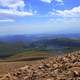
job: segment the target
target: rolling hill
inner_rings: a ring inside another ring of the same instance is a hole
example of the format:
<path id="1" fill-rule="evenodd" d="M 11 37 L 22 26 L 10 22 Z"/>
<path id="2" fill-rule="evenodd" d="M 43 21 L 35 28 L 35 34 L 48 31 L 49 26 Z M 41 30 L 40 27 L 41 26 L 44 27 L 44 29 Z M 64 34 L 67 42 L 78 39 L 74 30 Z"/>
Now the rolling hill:
<path id="1" fill-rule="evenodd" d="M 43 34 L 45 35 L 41 34 L 39 36 L 39 34 L 37 35 L 20 35 L 4 36 L 0 36 L 0 58 L 3 58 L 16 55 L 17 54 L 26 52 L 27 55 L 27 52 L 32 51 L 42 51 L 50 53 L 54 53 L 58 54 L 66 52 L 69 52 L 75 50 L 73 51 L 80 49 L 80 39 L 79 34 L 70 34 L 72 35 L 68 34 L 62 35 L 61 34 L 59 35 Z"/>

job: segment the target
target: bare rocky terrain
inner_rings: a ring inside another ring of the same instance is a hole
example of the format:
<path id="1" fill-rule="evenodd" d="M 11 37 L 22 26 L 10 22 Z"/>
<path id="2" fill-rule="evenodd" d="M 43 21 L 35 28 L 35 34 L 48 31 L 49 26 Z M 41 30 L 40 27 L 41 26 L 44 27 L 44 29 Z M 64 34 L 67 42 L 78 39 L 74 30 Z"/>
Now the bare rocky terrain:
<path id="1" fill-rule="evenodd" d="M 64 55 L 60 55 L 52 57 L 47 58 L 47 59 L 42 60 L 38 61 L 35 65 L 34 63 L 29 65 L 29 64 L 24 66 L 24 67 L 19 68 L 17 69 L 13 69 L 15 70 L 4 75 L 2 75 L 0 76 L 0 80 L 80 80 L 80 51 L 75 51 L 77 52 L 69 53 Z"/>

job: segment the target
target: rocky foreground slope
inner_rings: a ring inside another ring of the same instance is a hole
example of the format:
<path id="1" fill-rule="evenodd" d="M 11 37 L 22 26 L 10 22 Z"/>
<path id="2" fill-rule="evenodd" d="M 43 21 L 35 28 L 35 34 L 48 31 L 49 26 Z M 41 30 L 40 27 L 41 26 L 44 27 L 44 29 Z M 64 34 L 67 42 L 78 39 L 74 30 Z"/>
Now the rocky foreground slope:
<path id="1" fill-rule="evenodd" d="M 61 56 L 49 57 L 48 59 L 39 61 L 39 63 L 35 65 L 27 65 L 24 67 L 18 69 L 13 72 L 9 73 L 5 75 L 1 76 L 0 80 L 80 80 L 80 53 L 78 52 L 73 52 L 75 53 L 68 54 Z"/>

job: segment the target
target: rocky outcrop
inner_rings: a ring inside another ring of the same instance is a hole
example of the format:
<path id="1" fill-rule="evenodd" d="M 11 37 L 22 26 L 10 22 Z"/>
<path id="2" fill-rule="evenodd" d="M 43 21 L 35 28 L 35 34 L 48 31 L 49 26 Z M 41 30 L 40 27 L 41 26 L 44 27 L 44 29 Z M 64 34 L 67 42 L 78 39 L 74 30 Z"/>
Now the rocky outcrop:
<path id="1" fill-rule="evenodd" d="M 76 52 L 69 54 L 68 54 L 61 56 L 56 56 L 47 58 L 49 59 L 39 61 L 39 63 L 35 65 L 27 65 L 24 67 L 18 69 L 13 72 L 12 72 L 0 77 L 0 80 L 80 80 L 80 54 L 79 52 L 75 53 Z"/>

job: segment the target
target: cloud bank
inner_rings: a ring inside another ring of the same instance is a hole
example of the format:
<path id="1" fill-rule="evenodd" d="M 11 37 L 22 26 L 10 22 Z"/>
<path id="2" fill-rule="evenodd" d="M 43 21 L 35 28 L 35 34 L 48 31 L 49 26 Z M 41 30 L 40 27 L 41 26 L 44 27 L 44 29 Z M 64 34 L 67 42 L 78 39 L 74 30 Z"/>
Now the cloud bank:
<path id="1" fill-rule="evenodd" d="M 80 17 L 80 6 L 76 7 L 75 7 L 71 9 L 67 10 L 57 10 L 54 12 L 55 11 L 50 12 L 50 15 L 54 16 L 67 17 Z"/>

